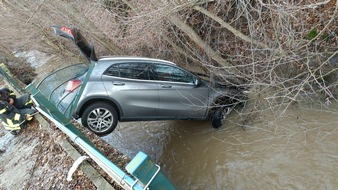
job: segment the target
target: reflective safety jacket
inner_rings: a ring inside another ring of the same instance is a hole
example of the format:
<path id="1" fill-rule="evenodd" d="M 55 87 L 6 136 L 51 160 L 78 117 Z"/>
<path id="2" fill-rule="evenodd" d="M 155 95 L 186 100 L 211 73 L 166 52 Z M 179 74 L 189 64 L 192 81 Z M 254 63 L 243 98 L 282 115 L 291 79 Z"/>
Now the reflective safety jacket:
<path id="1" fill-rule="evenodd" d="M 5 101 L 0 101 L 0 119 L 2 124 L 6 130 L 14 131 L 16 130 L 20 130 L 21 128 L 20 126 L 24 120 L 24 116 L 23 118 L 19 110 L 12 105 Z"/>

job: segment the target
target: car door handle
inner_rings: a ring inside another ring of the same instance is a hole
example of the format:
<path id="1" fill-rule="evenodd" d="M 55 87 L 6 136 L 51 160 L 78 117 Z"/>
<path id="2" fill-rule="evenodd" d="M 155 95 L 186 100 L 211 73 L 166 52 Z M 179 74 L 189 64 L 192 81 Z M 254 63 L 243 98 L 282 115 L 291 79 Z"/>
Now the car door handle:
<path id="1" fill-rule="evenodd" d="M 172 88 L 172 86 L 170 85 L 161 85 L 162 88 Z"/>
<path id="2" fill-rule="evenodd" d="M 113 82 L 113 85 L 118 86 L 122 86 L 126 84 L 122 82 L 121 82 Z"/>

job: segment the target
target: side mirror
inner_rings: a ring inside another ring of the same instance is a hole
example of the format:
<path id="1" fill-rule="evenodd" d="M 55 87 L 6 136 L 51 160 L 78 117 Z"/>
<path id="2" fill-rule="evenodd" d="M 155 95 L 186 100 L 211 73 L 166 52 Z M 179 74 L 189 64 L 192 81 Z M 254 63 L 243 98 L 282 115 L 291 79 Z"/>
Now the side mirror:
<path id="1" fill-rule="evenodd" d="M 201 79 L 197 77 L 194 79 L 194 83 L 196 87 L 200 86 L 201 84 Z"/>

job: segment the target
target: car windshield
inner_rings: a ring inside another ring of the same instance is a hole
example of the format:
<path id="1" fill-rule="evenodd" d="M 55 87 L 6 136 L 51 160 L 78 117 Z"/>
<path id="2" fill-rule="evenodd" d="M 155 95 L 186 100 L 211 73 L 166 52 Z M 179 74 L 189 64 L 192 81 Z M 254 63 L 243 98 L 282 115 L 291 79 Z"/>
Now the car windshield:
<path id="1" fill-rule="evenodd" d="M 54 105 L 58 107 L 59 100 L 62 95 L 67 84 L 69 80 L 78 78 L 83 75 L 85 74 L 89 67 L 89 65 L 87 64 L 80 63 L 78 64 L 74 64 L 63 68 L 51 73 L 39 82 L 36 87 L 41 93 L 43 95 Z"/>

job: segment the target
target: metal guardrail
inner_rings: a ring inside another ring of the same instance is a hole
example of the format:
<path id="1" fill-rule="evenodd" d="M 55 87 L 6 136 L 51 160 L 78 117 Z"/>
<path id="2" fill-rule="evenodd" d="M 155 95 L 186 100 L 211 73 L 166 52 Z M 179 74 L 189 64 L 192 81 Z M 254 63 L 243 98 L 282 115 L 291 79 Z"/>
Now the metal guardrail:
<path id="1" fill-rule="evenodd" d="M 0 73 L 6 80 L 6 82 L 7 80 L 14 89 L 15 87 L 15 90 L 22 94 L 26 93 L 25 92 L 25 91 L 14 78 L 13 76 L 8 69 L 4 63 L 1 63 L 0 66 Z"/>
<path id="2" fill-rule="evenodd" d="M 134 184 L 136 180 L 127 175 L 124 171 L 119 168 L 109 160 L 90 143 L 88 143 L 88 139 L 86 138 L 80 137 L 79 134 L 74 133 L 70 128 L 72 124 L 70 123 L 66 125 L 64 125 L 61 123 L 48 113 L 39 106 L 37 106 L 38 111 L 48 118 L 49 119 L 62 131 L 69 136 L 72 141 L 76 144 L 84 151 L 88 154 L 88 156 L 94 160 L 107 174 L 123 188 L 126 189 L 144 189 L 142 188 L 144 187 L 139 184 L 133 187 L 133 183 Z M 34 98 L 32 98 L 35 103 L 38 104 L 37 100 Z"/>
<path id="3" fill-rule="evenodd" d="M 134 176 L 131 176 L 118 167 L 113 163 L 98 150 L 96 149 L 94 144 L 78 129 L 71 123 L 70 119 L 63 115 L 46 97 L 41 94 L 42 93 L 30 83 L 25 89 L 29 91 L 38 111 L 50 120 L 72 140 L 76 144 L 84 151 L 116 182 L 123 188 L 129 190 L 153 189 L 158 190 L 174 190 L 175 188 L 160 170 L 160 167 L 152 162 L 147 155 L 142 152 L 139 152 L 126 167 L 126 170 Z M 6 79 L 12 85 L 20 92 L 25 93 L 24 89 L 20 87 L 14 78 L 3 64 L 0 64 L 0 72 Z"/>
<path id="4" fill-rule="evenodd" d="M 55 106 L 50 103 L 33 85 L 28 85 L 26 88 L 31 94 L 32 99 L 34 102 L 38 111 L 49 119 L 61 130 L 76 144 L 90 156 L 108 175 L 122 187 L 125 189 L 143 189 L 143 186 L 140 184 L 138 184 L 132 188 L 132 186 L 135 182 L 135 179 L 127 175 L 124 171 L 119 168 L 109 160 L 99 151 L 95 147 L 89 139 L 71 123 L 71 121 L 59 112 Z"/>

